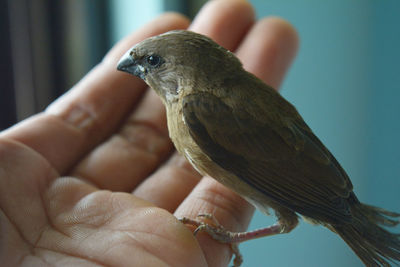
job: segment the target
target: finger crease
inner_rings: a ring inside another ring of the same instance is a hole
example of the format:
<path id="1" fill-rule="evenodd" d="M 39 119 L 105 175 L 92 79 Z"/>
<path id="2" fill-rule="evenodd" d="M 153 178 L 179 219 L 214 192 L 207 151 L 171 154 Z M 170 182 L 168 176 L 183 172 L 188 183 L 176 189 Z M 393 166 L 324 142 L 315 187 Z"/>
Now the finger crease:
<path id="1" fill-rule="evenodd" d="M 62 255 L 68 256 L 74 258 L 79 259 L 92 263 L 96 264 L 98 266 L 106 267 L 109 266 L 105 264 L 98 261 L 94 259 L 94 257 L 87 258 L 80 255 L 75 254 L 71 253 L 63 252 L 57 250 L 41 247 L 37 247 L 36 250 L 42 250 L 49 251 Z M 47 263 L 43 257 L 40 258 Z M 37 253 L 36 255 L 38 255 Z"/>
<path id="2" fill-rule="evenodd" d="M 162 157 L 166 155 L 170 151 L 172 144 L 168 136 L 164 133 L 155 125 L 149 122 L 145 121 L 131 121 L 118 133 L 121 137 L 136 148 L 143 151 L 148 152 L 157 156 L 158 157 Z"/>
<path id="3" fill-rule="evenodd" d="M 66 122 L 70 125 L 77 129 L 86 131 L 96 127 L 94 127 L 98 120 L 98 116 L 96 110 L 91 104 L 78 102 L 77 103 L 73 103 L 62 113 L 59 116 L 62 120 Z"/>

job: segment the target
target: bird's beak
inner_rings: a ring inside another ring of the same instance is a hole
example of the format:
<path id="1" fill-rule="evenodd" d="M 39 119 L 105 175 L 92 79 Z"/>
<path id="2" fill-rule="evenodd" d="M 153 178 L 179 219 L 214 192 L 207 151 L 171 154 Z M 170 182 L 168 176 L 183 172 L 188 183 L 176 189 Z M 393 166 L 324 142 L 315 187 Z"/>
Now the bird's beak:
<path id="1" fill-rule="evenodd" d="M 144 79 L 144 67 L 139 64 L 132 56 L 129 50 L 128 52 L 123 55 L 118 63 L 117 68 L 118 70 L 129 73 L 142 79 Z"/>

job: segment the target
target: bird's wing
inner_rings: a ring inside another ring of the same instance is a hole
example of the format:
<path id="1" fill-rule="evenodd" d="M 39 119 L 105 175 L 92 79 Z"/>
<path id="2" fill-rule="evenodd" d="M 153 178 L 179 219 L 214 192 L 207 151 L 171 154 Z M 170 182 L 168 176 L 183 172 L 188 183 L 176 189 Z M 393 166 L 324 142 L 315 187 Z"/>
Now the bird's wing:
<path id="1" fill-rule="evenodd" d="M 306 216 L 319 220 L 333 223 L 338 221 L 342 222 L 350 219 L 349 208 L 346 199 L 352 191 L 352 186 L 346 174 L 331 154 L 311 131 L 300 117 L 289 122 L 283 118 L 268 124 L 268 119 L 264 120 L 256 119 L 243 108 L 238 107 L 234 110 L 222 100 L 210 93 L 201 92 L 185 96 L 182 102 L 184 120 L 189 129 L 190 134 L 199 147 L 215 162 L 223 168 L 231 172 L 278 203 Z"/>

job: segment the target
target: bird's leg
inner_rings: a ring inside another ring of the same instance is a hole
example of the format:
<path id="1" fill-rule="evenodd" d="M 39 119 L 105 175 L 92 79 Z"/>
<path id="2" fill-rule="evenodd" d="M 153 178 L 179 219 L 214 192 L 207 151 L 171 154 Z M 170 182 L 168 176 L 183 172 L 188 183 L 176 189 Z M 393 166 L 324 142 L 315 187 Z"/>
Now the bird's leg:
<path id="1" fill-rule="evenodd" d="M 197 216 L 199 217 L 206 218 L 212 220 L 213 224 L 210 224 L 200 220 L 196 220 L 184 217 L 179 220 L 185 224 L 193 225 L 197 227 L 194 232 L 194 236 L 199 232 L 206 232 L 213 237 L 213 239 L 217 240 L 223 243 L 238 243 L 250 240 L 261 237 L 273 235 L 288 232 L 285 225 L 281 224 L 279 221 L 275 224 L 268 227 L 245 232 L 232 232 L 227 230 L 217 221 L 213 215 L 209 214 L 201 214 Z"/>
<path id="2" fill-rule="evenodd" d="M 257 238 L 290 232 L 297 224 L 297 219 L 295 223 L 288 224 L 285 220 L 280 220 L 276 223 L 268 227 L 245 232 L 232 232 L 225 229 L 216 219 L 212 214 L 201 214 L 197 216 L 200 217 L 212 220 L 212 224 L 207 223 L 202 220 L 196 220 L 184 217 L 185 218 L 180 219 L 181 223 L 192 225 L 197 227 L 194 232 L 194 236 L 198 233 L 203 231 L 207 233 L 214 239 L 222 243 L 226 243 L 231 245 L 232 251 L 235 257 L 234 260 L 234 266 L 239 266 L 242 262 L 242 256 L 239 251 L 238 247 L 238 243 L 250 240 Z"/>

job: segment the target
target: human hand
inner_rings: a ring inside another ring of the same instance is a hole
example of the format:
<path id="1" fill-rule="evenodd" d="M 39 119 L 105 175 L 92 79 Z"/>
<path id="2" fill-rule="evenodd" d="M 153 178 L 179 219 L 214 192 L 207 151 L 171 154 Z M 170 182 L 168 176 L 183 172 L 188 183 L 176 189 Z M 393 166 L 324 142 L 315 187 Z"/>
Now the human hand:
<path id="1" fill-rule="evenodd" d="M 196 239 L 186 227 L 174 217 L 193 217 L 202 213 L 211 213 L 230 231 L 244 231 L 254 210 L 240 197 L 208 177 L 201 177 L 179 156 L 174 153 L 168 134 L 163 106 L 157 96 L 138 79 L 116 71 L 117 60 L 134 44 L 146 38 L 169 30 L 188 27 L 189 23 L 186 19 L 176 14 L 165 14 L 145 26 L 116 45 L 108 54 L 102 62 L 65 95 L 56 101 L 44 112 L 30 118 L 0 134 L 0 259 L 5 266 L 26 265 L 33 266 L 62 265 L 159 266 L 220 266 L 228 264 L 231 254 L 229 246 L 216 242 L 208 236 L 200 234 Z M 286 22 L 275 18 L 265 19 L 255 23 L 252 7 L 245 1 L 237 0 L 218 0 L 209 2 L 199 13 L 189 29 L 208 35 L 223 46 L 237 53 L 246 68 L 275 88 L 279 87 L 285 72 L 296 52 L 297 38 L 293 29 Z"/>

